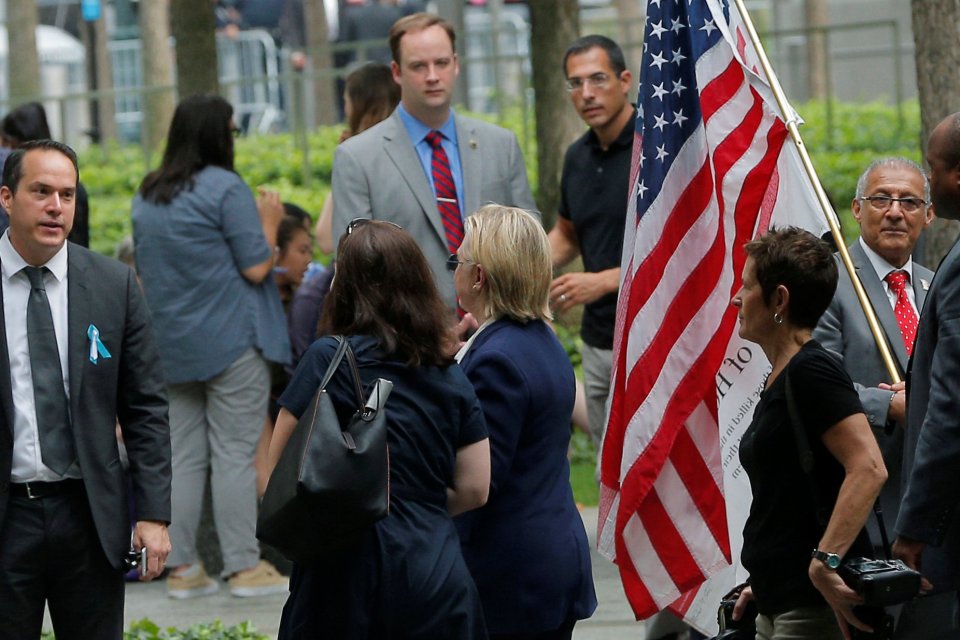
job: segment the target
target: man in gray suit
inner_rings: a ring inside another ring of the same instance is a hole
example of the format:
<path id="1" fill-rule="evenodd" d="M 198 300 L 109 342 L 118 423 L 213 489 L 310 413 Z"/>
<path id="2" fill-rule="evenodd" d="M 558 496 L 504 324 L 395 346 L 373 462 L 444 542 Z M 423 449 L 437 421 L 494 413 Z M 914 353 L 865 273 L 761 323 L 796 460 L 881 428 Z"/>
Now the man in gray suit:
<path id="1" fill-rule="evenodd" d="M 871 303 L 902 379 L 913 345 L 913 332 L 933 277 L 932 272 L 912 260 L 911 255 L 921 233 L 932 219 L 929 184 L 923 171 L 915 162 L 904 158 L 893 157 L 876 160 L 860 175 L 851 208 L 860 228 L 860 238 L 847 247 L 858 277 Z M 889 532 L 897 517 L 901 498 L 900 473 L 903 455 L 905 420 L 905 394 L 902 383 L 893 386 L 846 269 L 841 266 L 837 292 L 812 336 L 822 344 L 843 357 L 845 367 L 857 387 L 864 409 L 882 451 L 889 475 L 880 497 L 886 528 Z M 904 609 L 896 637 L 900 639 L 934 637 L 949 626 L 952 596 L 944 595 Z M 906 274 L 903 303 L 911 310 L 898 309 L 899 297 L 889 275 L 899 271 Z M 868 527 L 873 543 L 883 558 L 876 518 L 869 518 Z M 899 318 L 903 318 L 906 330 L 901 329 Z"/>
<path id="2" fill-rule="evenodd" d="M 907 376 L 907 428 L 904 455 L 905 494 L 896 526 L 897 538 L 894 544 L 894 554 L 922 572 L 938 588 L 956 589 L 960 580 L 956 564 L 960 556 L 960 527 L 954 518 L 960 499 L 960 244 L 955 243 L 941 263 L 926 300 Z M 947 219 L 960 220 L 960 112 L 944 119 L 934 130 L 929 140 L 926 157 L 930 170 L 931 196 L 937 215 Z M 935 559 L 930 551 L 938 552 Z"/>
<path id="3" fill-rule="evenodd" d="M 333 169 L 333 228 L 335 244 L 353 218 L 367 218 L 390 221 L 401 226 L 416 238 L 434 272 L 440 291 L 451 308 L 457 307 L 452 275 L 446 271 L 447 258 L 457 250 L 463 234 L 462 219 L 484 204 L 493 202 L 536 212 L 518 142 L 511 132 L 496 126 L 455 114 L 450 105 L 459 64 L 455 49 L 455 34 L 451 25 L 434 15 L 419 13 L 397 20 L 390 32 L 393 78 L 401 88 L 401 103 L 388 119 L 341 144 L 336 151 Z"/>

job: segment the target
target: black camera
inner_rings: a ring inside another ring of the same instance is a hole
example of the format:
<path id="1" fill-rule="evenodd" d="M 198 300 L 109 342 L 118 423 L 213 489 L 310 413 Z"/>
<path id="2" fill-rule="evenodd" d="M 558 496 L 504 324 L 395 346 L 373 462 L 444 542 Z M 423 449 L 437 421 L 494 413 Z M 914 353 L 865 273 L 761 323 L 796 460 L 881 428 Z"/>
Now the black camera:
<path id="1" fill-rule="evenodd" d="M 743 584 L 726 595 L 721 601 L 718 611 L 719 634 L 711 640 L 754 640 L 756 632 L 755 620 L 758 614 L 755 600 L 748 601 L 740 620 L 733 620 L 732 614 Z"/>
<path id="2" fill-rule="evenodd" d="M 901 603 L 911 599 L 919 593 L 921 576 L 918 572 L 911 569 L 900 560 L 874 560 L 860 557 L 848 560 L 839 567 L 838 572 L 844 582 L 864 599 L 865 604 L 880 607 Z"/>
<path id="3" fill-rule="evenodd" d="M 123 559 L 125 571 L 138 570 L 141 575 L 144 575 L 147 571 L 147 550 L 145 546 L 139 551 L 130 549 Z"/>
<path id="4" fill-rule="evenodd" d="M 854 607 L 853 612 L 857 619 L 863 622 L 869 626 L 874 630 L 872 633 L 859 630 L 851 626 L 850 628 L 852 640 L 892 640 L 894 632 L 894 621 L 893 616 L 886 613 L 882 606 L 874 606 L 863 605 Z"/>

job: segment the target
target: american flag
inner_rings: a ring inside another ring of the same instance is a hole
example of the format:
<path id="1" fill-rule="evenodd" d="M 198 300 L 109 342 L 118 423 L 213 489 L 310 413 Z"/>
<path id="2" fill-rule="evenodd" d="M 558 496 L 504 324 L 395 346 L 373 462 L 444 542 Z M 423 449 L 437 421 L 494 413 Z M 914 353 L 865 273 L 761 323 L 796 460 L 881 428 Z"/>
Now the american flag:
<path id="1" fill-rule="evenodd" d="M 713 574 L 730 565 L 737 551 L 732 544 L 728 518 L 720 433 L 723 416 L 720 401 L 726 390 L 716 376 L 727 356 L 742 346 L 735 334 L 736 312 L 728 302 L 738 288 L 745 255 L 741 246 L 772 224 L 797 224 L 818 233 L 825 228 L 812 188 L 802 172 L 795 146 L 788 139 L 786 118 L 776 103 L 737 9 L 723 0 L 652 0 L 648 2 L 629 207 L 625 233 L 609 419 L 601 458 L 600 551 L 618 564 L 626 593 L 638 619 L 669 606 L 684 614 L 694 590 Z"/>

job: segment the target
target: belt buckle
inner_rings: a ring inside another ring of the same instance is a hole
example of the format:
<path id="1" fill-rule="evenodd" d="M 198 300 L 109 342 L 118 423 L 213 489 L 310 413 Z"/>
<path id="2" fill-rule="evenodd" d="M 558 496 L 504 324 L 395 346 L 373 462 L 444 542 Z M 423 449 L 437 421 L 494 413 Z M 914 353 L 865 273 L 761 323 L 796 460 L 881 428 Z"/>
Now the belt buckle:
<path id="1" fill-rule="evenodd" d="M 25 486 L 28 499 L 35 500 L 33 499 L 38 499 L 42 496 L 37 495 L 33 495 L 32 488 L 33 483 L 27 482 Z"/>

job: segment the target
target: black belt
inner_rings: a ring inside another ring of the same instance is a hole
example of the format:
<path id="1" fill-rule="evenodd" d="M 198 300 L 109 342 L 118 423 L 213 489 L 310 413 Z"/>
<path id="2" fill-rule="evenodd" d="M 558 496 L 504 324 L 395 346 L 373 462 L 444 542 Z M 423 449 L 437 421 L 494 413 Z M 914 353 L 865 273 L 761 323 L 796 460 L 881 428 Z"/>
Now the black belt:
<path id="1" fill-rule="evenodd" d="M 9 495 L 16 497 L 25 497 L 31 499 L 39 499 L 68 492 L 79 489 L 83 487 L 83 481 L 79 479 L 66 479 L 60 481 L 48 482 L 10 483 Z"/>

